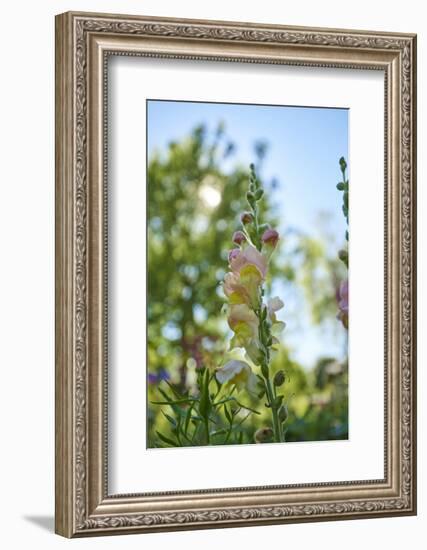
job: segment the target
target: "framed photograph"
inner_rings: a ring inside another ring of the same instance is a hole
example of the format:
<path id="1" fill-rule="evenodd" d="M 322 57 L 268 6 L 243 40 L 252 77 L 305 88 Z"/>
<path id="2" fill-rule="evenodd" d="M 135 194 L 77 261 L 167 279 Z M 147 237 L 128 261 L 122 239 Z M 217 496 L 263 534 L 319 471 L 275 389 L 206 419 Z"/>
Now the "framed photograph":
<path id="1" fill-rule="evenodd" d="M 56 533 L 68 537 L 406 515 L 416 514 L 416 191 L 416 36 L 409 34 L 325 29 L 68 12 L 56 17 Z"/>

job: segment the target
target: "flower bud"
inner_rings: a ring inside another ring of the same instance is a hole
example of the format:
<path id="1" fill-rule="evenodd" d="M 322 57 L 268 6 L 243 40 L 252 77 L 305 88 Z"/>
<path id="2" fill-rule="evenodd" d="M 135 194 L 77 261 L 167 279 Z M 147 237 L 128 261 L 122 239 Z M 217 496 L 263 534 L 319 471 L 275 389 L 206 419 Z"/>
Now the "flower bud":
<path id="1" fill-rule="evenodd" d="M 273 380 L 274 385 L 277 387 L 281 386 L 285 381 L 285 372 L 282 370 L 281 370 L 277 372 L 276 373 Z"/>
<path id="2" fill-rule="evenodd" d="M 262 237 L 262 241 L 263 243 L 268 245 L 273 248 L 276 246 L 279 239 L 279 235 L 277 231 L 273 229 L 268 229 L 263 233 Z"/>
<path id="3" fill-rule="evenodd" d="M 286 405 L 282 405 L 279 410 L 278 413 L 278 417 L 280 422 L 282 423 L 286 421 L 288 417 L 288 409 Z"/>
<path id="4" fill-rule="evenodd" d="M 258 201 L 263 197 L 264 193 L 263 189 L 259 188 L 261 189 L 256 190 L 255 194 L 254 195 L 255 200 Z"/>
<path id="5" fill-rule="evenodd" d="M 243 212 L 241 215 L 240 219 L 242 224 L 245 225 L 249 224 L 253 222 L 253 215 L 249 212 Z"/>
<path id="6" fill-rule="evenodd" d="M 254 198 L 254 193 L 252 191 L 248 191 L 246 194 L 246 197 L 249 203 L 249 204 L 253 206 Z"/>
<path id="7" fill-rule="evenodd" d="M 232 240 L 234 244 L 240 245 L 245 242 L 246 242 L 246 237 L 242 231 L 236 231 L 233 235 Z"/>
<path id="8" fill-rule="evenodd" d="M 339 160 L 340 167 L 342 171 L 345 171 L 346 167 L 347 169 L 347 164 L 344 158 L 345 157 L 341 157 Z"/>
<path id="9" fill-rule="evenodd" d="M 254 439 L 256 443 L 263 443 L 267 442 L 271 440 L 273 435 L 273 430 L 269 427 L 265 427 L 257 430 L 254 435 Z"/>
<path id="10" fill-rule="evenodd" d="M 346 250 L 340 249 L 338 255 L 340 260 L 344 262 L 347 266 L 348 264 L 348 253 Z"/>
<path id="11" fill-rule="evenodd" d="M 279 233 L 274 229 L 267 229 L 262 235 L 261 239 L 262 243 L 262 253 L 268 260 L 273 253 L 274 249 L 276 248 L 277 242 L 279 239 Z"/>

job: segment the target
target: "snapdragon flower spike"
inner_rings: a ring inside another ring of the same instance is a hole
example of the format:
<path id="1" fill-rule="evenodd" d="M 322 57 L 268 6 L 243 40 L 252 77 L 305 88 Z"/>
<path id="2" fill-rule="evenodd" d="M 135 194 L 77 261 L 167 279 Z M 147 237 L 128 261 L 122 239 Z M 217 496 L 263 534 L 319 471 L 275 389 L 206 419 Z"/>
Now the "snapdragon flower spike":
<path id="1" fill-rule="evenodd" d="M 228 255 L 229 272 L 225 274 L 223 289 L 228 301 L 228 325 L 234 334 L 230 342 L 230 351 L 238 348 L 244 350 L 247 361 L 231 361 L 216 372 L 218 382 L 228 381 L 239 382 L 242 377 L 246 380 L 258 380 L 252 371 L 251 365 L 260 366 L 264 377 L 268 375 L 268 364 L 270 360 L 270 350 L 275 348 L 279 342 L 276 336 L 286 325 L 277 319 L 276 314 L 283 306 L 283 302 L 277 297 L 270 299 L 267 305 L 263 303 L 263 287 L 267 274 L 270 258 L 279 241 L 279 234 L 266 223 L 259 223 L 259 211 L 257 203 L 262 199 L 263 191 L 259 182 L 256 178 L 253 165 L 251 168 L 247 198 L 251 212 L 243 212 L 240 218 L 242 230 L 234 232 L 233 243 L 239 247 L 231 249 Z M 277 441 L 282 441 L 276 421 L 275 436 Z M 271 409 L 274 396 L 270 395 L 268 398 Z M 278 417 L 276 408 L 274 414 Z"/>
<path id="2" fill-rule="evenodd" d="M 338 308 L 339 310 L 337 317 L 343 324 L 344 328 L 348 329 L 349 308 L 348 299 L 348 280 L 346 280 L 341 282 L 340 286 L 337 293 Z M 349 218 L 349 181 L 346 177 L 347 164 L 344 157 L 340 157 L 339 163 L 342 174 L 342 180 L 337 185 L 337 189 L 343 192 L 343 202 L 342 209 L 348 226 Z M 349 265 L 349 260 L 348 247 L 344 249 L 339 250 L 338 256 L 348 269 Z M 348 228 L 345 234 L 346 242 L 349 239 Z"/>
<path id="3" fill-rule="evenodd" d="M 234 334 L 230 344 L 230 349 L 237 347 L 245 349 L 247 357 L 258 366 L 266 355 L 263 346 L 259 339 L 260 321 L 258 316 L 261 309 L 267 307 L 262 305 L 262 287 L 265 280 L 271 255 L 277 245 L 279 234 L 267 224 L 257 225 L 257 218 L 252 212 L 245 212 L 240 216 L 244 231 L 236 231 L 233 236 L 233 243 L 240 247 L 231 250 L 228 255 L 230 271 L 224 277 L 224 293 L 228 299 L 229 309 L 228 323 Z M 271 331 L 271 344 L 272 348 L 279 342 L 275 336 L 284 328 L 285 324 L 277 320 L 275 314 L 284 305 L 279 298 L 274 298 L 268 306 L 268 321 Z M 259 191 L 254 173 L 251 173 L 251 184 L 255 193 Z M 262 196 L 259 192 L 260 197 L 253 201 L 258 201 Z M 255 240 L 251 242 L 254 235 Z"/>
<path id="4" fill-rule="evenodd" d="M 232 249 L 228 256 L 230 271 L 225 275 L 223 288 L 228 301 L 228 325 L 234 333 L 229 346 L 230 351 L 237 348 L 245 350 L 245 359 L 249 362 L 233 360 L 217 371 L 216 376 L 220 383 L 233 383 L 239 388 L 244 386 L 251 391 L 250 386 L 256 387 L 257 381 L 262 383 L 272 421 L 272 428 L 265 428 L 275 441 L 280 442 L 285 440 L 282 425 L 285 419 L 283 415 L 279 417 L 283 396 L 276 396 L 277 385 L 273 384 L 270 369 L 271 353 L 279 342 L 276 336 L 286 325 L 277 319 L 276 314 L 284 305 L 280 298 L 274 297 L 265 304 L 263 300 L 264 292 L 263 286 L 267 275 L 269 261 L 279 239 L 279 234 L 266 223 L 261 223 L 259 204 L 265 193 L 255 173 L 255 168 L 251 164 L 248 190 L 246 196 L 250 211 L 241 213 L 242 230 L 234 233 L 232 242 L 240 247 Z M 260 367 L 260 374 L 254 375 L 251 366 Z"/>

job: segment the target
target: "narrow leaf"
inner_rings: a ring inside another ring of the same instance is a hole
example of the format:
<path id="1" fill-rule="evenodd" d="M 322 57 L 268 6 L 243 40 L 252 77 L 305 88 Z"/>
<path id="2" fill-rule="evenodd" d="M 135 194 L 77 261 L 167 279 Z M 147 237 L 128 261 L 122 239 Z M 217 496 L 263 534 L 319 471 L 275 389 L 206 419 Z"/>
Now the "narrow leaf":
<path id="1" fill-rule="evenodd" d="M 178 443 L 167 437 L 162 434 L 161 432 L 157 431 L 156 432 L 156 433 L 161 440 L 165 443 L 169 445 L 174 447 L 178 447 L 179 445 Z"/>

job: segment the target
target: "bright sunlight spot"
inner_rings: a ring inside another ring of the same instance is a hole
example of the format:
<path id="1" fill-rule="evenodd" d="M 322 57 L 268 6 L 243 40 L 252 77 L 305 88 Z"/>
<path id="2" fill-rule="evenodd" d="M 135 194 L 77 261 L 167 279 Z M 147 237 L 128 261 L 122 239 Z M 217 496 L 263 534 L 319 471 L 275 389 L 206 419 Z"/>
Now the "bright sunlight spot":
<path id="1" fill-rule="evenodd" d="M 221 195 L 219 191 L 213 186 L 207 182 L 202 184 L 199 191 L 199 196 L 202 201 L 206 207 L 211 208 L 216 208 L 220 204 L 221 200 Z"/>

